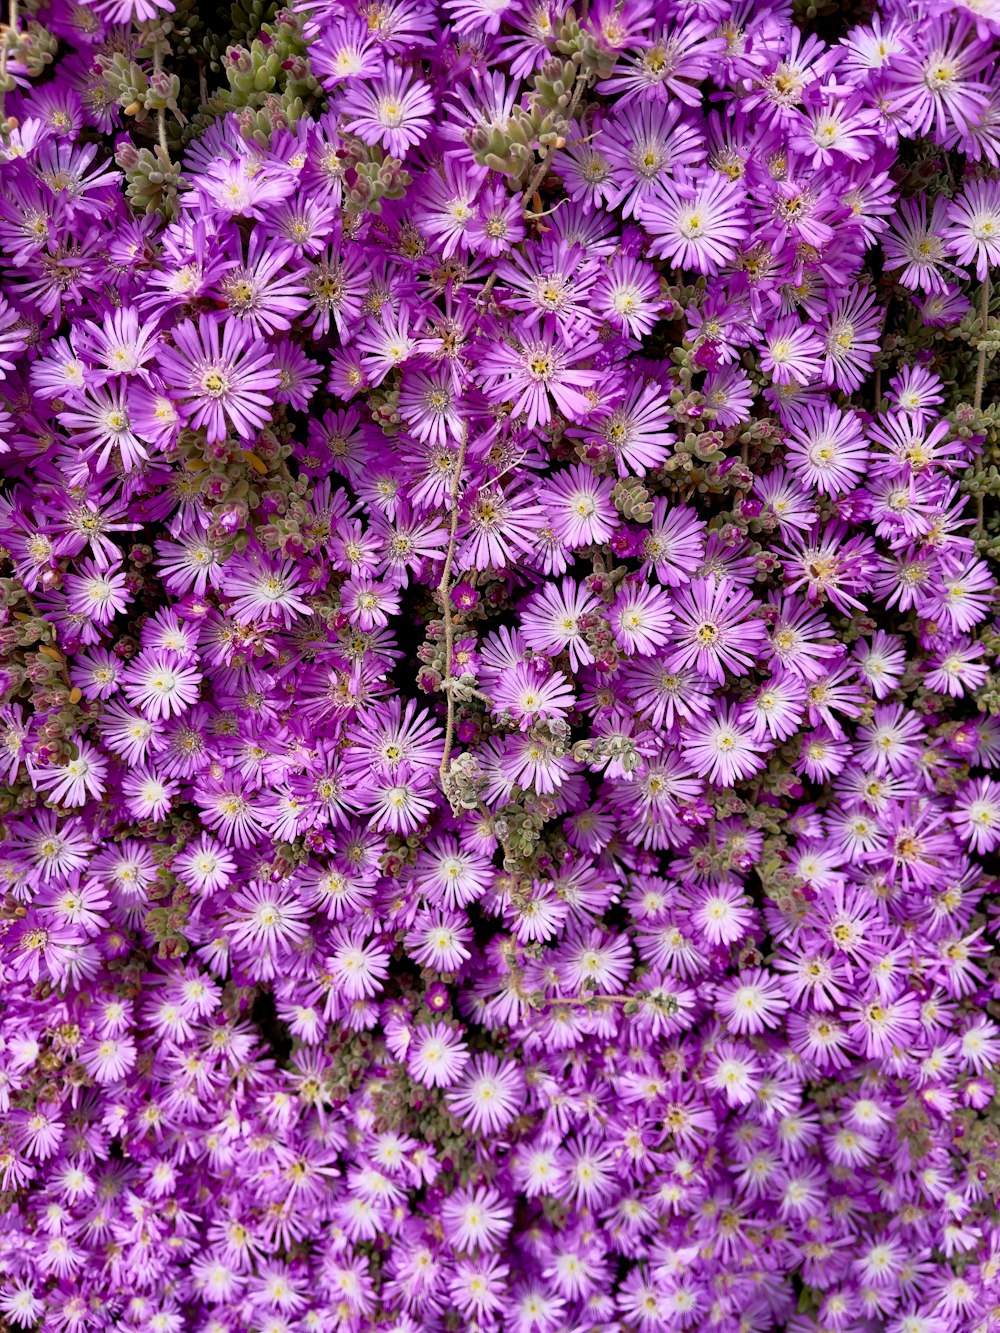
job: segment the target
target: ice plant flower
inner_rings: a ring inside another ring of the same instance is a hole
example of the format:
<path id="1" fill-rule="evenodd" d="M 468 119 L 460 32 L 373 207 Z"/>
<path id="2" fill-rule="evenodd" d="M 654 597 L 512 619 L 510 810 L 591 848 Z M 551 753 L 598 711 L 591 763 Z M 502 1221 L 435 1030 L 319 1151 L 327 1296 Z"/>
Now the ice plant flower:
<path id="1" fill-rule="evenodd" d="M 377 1333 L 748 1330 L 984 1333 L 1000 1302 L 996 851 L 1000 850 L 996 275 L 1000 262 L 1000 10 L 994 0 L 817 6 L 721 1 L 302 0 L 190 14 L 166 0 L 40 0 L 4 15 L 6 88 L 0 139 L 0 1325 L 93 1333 Z"/>
<path id="2" fill-rule="evenodd" d="M 190 426 L 205 429 L 208 442 L 223 441 L 230 424 L 243 440 L 267 422 L 273 399 L 272 395 L 280 380 L 271 351 L 252 336 L 251 332 L 237 320 L 201 315 L 196 322 L 186 321 L 173 330 L 174 347 L 162 349 L 160 363 L 168 386 L 177 391 L 177 402 Z"/>

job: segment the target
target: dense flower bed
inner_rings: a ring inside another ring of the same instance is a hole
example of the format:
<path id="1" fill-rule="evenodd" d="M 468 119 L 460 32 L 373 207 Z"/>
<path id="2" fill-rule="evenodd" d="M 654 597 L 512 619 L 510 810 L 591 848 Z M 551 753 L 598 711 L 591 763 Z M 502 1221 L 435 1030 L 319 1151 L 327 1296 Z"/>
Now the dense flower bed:
<path id="1" fill-rule="evenodd" d="M 1000 257 L 1000 9 L 993 0 L 803 6 L 764 0 L 393 0 L 239 3 L 231 13 L 167 0 L 32 0 L 12 7 L 0 62 L 0 441 L 0 1322 L 19 1329 L 305 1333 L 327 1331 L 949 1333 L 1000 1328 L 1000 1143 L 994 854 L 1000 840 L 997 432 L 990 291 Z"/>

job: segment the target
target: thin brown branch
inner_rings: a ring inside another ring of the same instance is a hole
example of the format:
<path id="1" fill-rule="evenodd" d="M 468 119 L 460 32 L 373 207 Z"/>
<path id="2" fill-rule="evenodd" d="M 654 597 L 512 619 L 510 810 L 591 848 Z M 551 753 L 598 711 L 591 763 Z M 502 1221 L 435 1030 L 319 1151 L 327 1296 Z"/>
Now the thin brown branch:
<path id="1" fill-rule="evenodd" d="M 464 422 L 462 436 L 450 492 L 451 506 L 449 540 L 438 590 L 441 601 L 445 635 L 445 667 L 442 687 L 445 691 L 447 706 L 445 742 L 439 771 L 443 790 L 446 782 L 454 733 L 455 705 L 451 672 L 454 643 L 454 626 L 451 603 L 451 577 L 457 537 L 461 483 L 468 442 L 468 424 Z"/>
<path id="2" fill-rule="evenodd" d="M 977 412 L 981 411 L 984 386 L 987 354 L 986 337 L 987 333 L 990 295 L 990 277 L 988 269 L 981 285 L 980 296 L 980 325 L 978 345 L 977 367 L 973 406 Z"/>

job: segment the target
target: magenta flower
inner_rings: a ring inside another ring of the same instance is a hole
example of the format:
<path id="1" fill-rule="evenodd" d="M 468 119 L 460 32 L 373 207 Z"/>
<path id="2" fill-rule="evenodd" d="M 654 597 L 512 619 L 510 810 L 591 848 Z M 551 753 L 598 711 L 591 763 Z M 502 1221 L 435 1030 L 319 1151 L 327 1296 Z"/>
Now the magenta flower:
<path id="1" fill-rule="evenodd" d="M 499 403 L 510 397 L 514 414 L 523 414 L 528 429 L 546 425 L 552 414 L 550 395 L 557 409 L 573 422 L 584 416 L 589 406 L 585 391 L 598 382 L 599 376 L 595 370 L 578 368 L 578 363 L 592 356 L 596 349 L 595 342 L 573 338 L 572 343 L 565 342 L 551 321 L 546 319 L 537 333 L 525 332 L 515 342 L 495 341 L 485 347 L 479 365 L 485 389 L 491 400 Z"/>
<path id="2" fill-rule="evenodd" d="M 281 380 L 269 350 L 236 320 L 200 315 L 197 322 L 187 320 L 173 330 L 174 348 L 163 348 L 160 354 L 160 367 L 189 425 L 196 429 L 204 428 L 209 443 L 224 440 L 230 423 L 241 438 L 248 439 L 268 421 L 275 389 Z"/>
<path id="3" fill-rule="evenodd" d="M 673 616 L 670 601 L 662 589 L 639 583 L 625 582 L 616 597 L 610 613 L 611 628 L 620 649 L 626 653 L 650 656 L 666 643 Z"/>
<path id="4" fill-rule="evenodd" d="M 738 714 L 731 706 L 723 706 L 718 716 L 703 720 L 691 727 L 683 753 L 695 772 L 708 778 L 710 782 L 725 789 L 761 770 L 765 762 L 762 751 L 762 745 L 739 719 Z"/>
<path id="5" fill-rule="evenodd" d="M 431 125 L 430 115 L 436 107 L 429 86 L 408 70 L 389 63 L 380 79 L 371 87 L 360 81 L 350 84 L 340 110 L 347 118 L 345 129 L 356 134 L 367 144 L 381 144 L 395 157 L 401 158 L 426 136 Z"/>
<path id="6" fill-rule="evenodd" d="M 726 671 L 740 675 L 751 667 L 757 653 L 763 648 L 766 638 L 763 622 L 754 618 L 755 604 L 752 595 L 745 589 L 735 587 L 731 580 L 697 579 L 675 595 L 673 603 L 675 622 L 671 632 L 676 646 L 667 663 L 673 670 L 692 666 L 710 679 L 723 682 Z"/>
<path id="7" fill-rule="evenodd" d="M 971 181 L 958 197 L 947 205 L 948 225 L 944 232 L 944 239 L 950 253 L 963 265 L 976 261 L 976 274 L 981 282 L 986 276 L 990 265 L 1000 263 L 1000 186 L 996 181 Z"/>
<path id="8" fill-rule="evenodd" d="M 995 281 L 1000 265 L 1000 12 L 995 1 L 816 5 L 458 0 L 239 7 L 221 60 L 195 61 L 167 0 L 12 5 L 0 163 L 0 796 L 0 1192 L 4 1200 L 0 1325 L 71 1333 L 324 1330 L 683 1333 L 704 1328 L 958 1333 L 988 1323 L 1000 1289 L 995 1134 L 1000 718 L 993 715 L 998 664 Z M 139 99 L 108 94 L 124 58 Z"/>
<path id="9" fill-rule="evenodd" d="M 709 274 L 716 273 L 732 259 L 747 230 L 742 214 L 741 186 L 715 173 L 704 176 L 693 173 L 676 182 L 664 183 L 662 191 L 640 204 L 640 220 L 653 239 L 651 253 L 682 268 Z"/>

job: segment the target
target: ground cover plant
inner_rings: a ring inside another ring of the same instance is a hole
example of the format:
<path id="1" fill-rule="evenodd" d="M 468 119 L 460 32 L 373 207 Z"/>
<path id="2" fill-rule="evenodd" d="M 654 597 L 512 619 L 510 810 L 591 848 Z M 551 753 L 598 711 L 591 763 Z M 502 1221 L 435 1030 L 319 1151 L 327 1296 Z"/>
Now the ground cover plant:
<path id="1" fill-rule="evenodd" d="M 821 4 L 760 0 L 321 0 L 205 6 L 187 0 L 10 0 L 0 67 L 0 1327 L 136 1333 L 585 1333 L 985 1333 L 1000 1327 L 1000 973 L 996 944 L 1000 796 L 997 351 L 1000 340 L 1000 12 L 995 0 Z"/>

